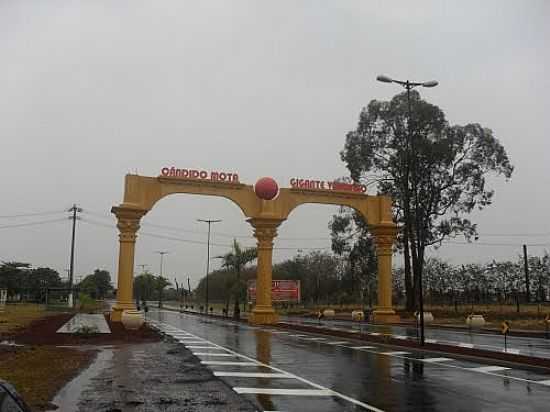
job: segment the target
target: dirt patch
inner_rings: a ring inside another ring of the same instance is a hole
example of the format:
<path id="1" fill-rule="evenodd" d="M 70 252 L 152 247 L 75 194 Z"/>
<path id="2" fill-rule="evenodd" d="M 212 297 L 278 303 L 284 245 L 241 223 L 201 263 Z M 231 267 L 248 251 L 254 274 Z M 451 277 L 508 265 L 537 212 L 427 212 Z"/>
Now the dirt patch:
<path id="1" fill-rule="evenodd" d="M 15 347 L 11 346 L 0 349 L 0 376 L 12 384 L 30 407 L 35 411 L 43 411 L 53 407 L 49 402 L 60 388 L 93 360 L 96 350 L 81 350 L 48 346 Z"/>
<path id="2" fill-rule="evenodd" d="M 33 321 L 24 328 L 2 337 L 3 339 L 12 340 L 17 343 L 21 344 L 42 345 L 99 345 L 150 342 L 158 341 L 161 339 L 158 333 L 146 325 L 137 330 L 126 330 L 121 322 L 110 322 L 108 316 L 105 316 L 111 330 L 112 334 L 99 334 L 83 335 L 63 334 L 57 333 L 57 330 L 71 318 L 74 314 L 65 313 L 47 316 Z"/>
<path id="3" fill-rule="evenodd" d="M 36 319 L 53 314 L 50 312 L 46 312 L 43 305 L 33 304 L 7 304 L 3 312 L 0 312 L 0 336 L 11 333 L 13 333 L 19 329 L 23 328 Z"/>

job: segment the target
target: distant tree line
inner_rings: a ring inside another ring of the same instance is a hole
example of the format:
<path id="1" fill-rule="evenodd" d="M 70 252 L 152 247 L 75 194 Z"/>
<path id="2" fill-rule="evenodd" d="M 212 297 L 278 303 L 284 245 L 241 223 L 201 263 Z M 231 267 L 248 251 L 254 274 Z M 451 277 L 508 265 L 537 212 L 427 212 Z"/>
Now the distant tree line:
<path id="1" fill-rule="evenodd" d="M 48 290 L 65 289 L 69 289 L 69 284 L 67 280 L 63 280 L 57 271 L 53 269 L 45 267 L 31 268 L 31 264 L 20 262 L 2 262 L 0 265 L 0 289 L 7 289 L 8 300 L 42 303 L 45 303 L 48 296 Z M 112 292 L 111 278 L 109 272 L 105 270 L 96 269 L 93 274 L 88 275 L 79 283 L 75 283 L 75 288 L 95 299 L 102 299 L 108 296 Z M 63 293 L 67 294 L 67 290 Z"/>
<path id="2" fill-rule="evenodd" d="M 299 254 L 292 258 L 273 265 L 273 279 L 301 280 L 302 303 L 306 305 L 354 304 L 372 307 L 376 305 L 377 284 L 376 260 L 374 256 L 363 263 L 348 253 L 337 254 L 326 251 L 315 251 L 305 254 Z M 522 256 L 516 260 L 502 261 L 481 264 L 453 265 L 439 258 L 426 258 L 423 288 L 426 303 L 445 305 L 488 304 L 502 304 L 525 303 L 526 281 Z M 226 307 L 235 302 L 235 289 L 239 289 L 240 296 L 247 296 L 246 284 L 248 280 L 256 278 L 256 265 L 250 265 L 241 270 L 239 283 L 235 271 L 225 266 L 209 274 L 209 300 L 213 302 L 224 303 Z M 531 303 L 548 301 L 550 294 L 550 255 L 532 256 L 528 258 Z M 403 266 L 394 269 L 393 279 L 394 285 L 393 293 L 395 303 L 406 306 L 405 275 Z M 198 305 L 205 301 L 206 281 L 203 277 L 194 291 L 194 299 Z"/>
<path id="3" fill-rule="evenodd" d="M 548 301 L 550 293 L 550 256 L 547 252 L 543 257 L 533 256 L 528 257 L 528 273 L 526 277 L 523 257 L 519 257 L 515 260 L 486 263 L 482 264 L 476 263 L 464 265 L 452 265 L 438 258 L 427 258 L 425 265 L 425 272 L 424 293 L 427 303 L 455 305 L 460 304 L 512 304 L 527 303 L 527 284 L 529 284 L 529 302 L 534 303 Z M 400 268 L 395 271 L 394 278 L 394 292 L 399 298 L 404 296 L 404 270 Z"/>

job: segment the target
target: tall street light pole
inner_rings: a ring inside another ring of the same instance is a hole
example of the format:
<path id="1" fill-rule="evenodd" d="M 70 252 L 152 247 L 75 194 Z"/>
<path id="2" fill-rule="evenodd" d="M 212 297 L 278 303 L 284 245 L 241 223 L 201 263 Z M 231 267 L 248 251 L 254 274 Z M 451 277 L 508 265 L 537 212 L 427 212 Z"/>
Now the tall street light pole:
<path id="1" fill-rule="evenodd" d="M 407 132 L 408 136 L 406 150 L 405 182 L 406 186 L 405 194 L 405 209 L 410 211 L 409 174 L 409 165 L 411 161 L 416 161 L 415 144 L 411 127 L 412 115 L 410 95 L 410 91 L 416 87 L 420 86 L 429 88 L 437 86 L 438 82 L 433 80 L 425 82 L 416 82 L 397 80 L 384 75 L 379 75 L 376 79 L 381 82 L 388 83 L 397 83 L 406 89 L 407 93 L 408 121 L 407 119 Z M 423 294 L 422 279 L 422 275 L 419 270 L 418 276 L 419 298 L 418 297 L 420 317 L 420 342 L 422 346 L 425 344 L 424 325 Z M 410 231 L 410 224 L 409 219 L 410 213 L 407 214 L 405 231 Z M 413 173 L 416 173 L 415 168 L 412 167 Z M 412 237 L 408 236 L 409 240 Z M 415 195 L 417 194 L 415 190 Z"/>
<path id="2" fill-rule="evenodd" d="M 163 263 L 164 255 L 171 253 L 167 251 L 157 251 L 156 254 L 157 252 L 160 256 L 160 275 L 162 278 L 163 274 Z"/>
<path id="3" fill-rule="evenodd" d="M 206 312 L 208 315 L 209 311 L 209 299 L 208 276 L 209 272 L 210 250 L 210 244 L 211 224 L 214 223 L 218 223 L 222 221 L 223 220 L 216 219 L 218 220 L 208 219 L 197 219 L 198 222 L 207 223 L 208 225 L 208 231 L 207 250 L 207 254 L 206 277 L 206 297 L 205 301 L 206 305 Z"/>

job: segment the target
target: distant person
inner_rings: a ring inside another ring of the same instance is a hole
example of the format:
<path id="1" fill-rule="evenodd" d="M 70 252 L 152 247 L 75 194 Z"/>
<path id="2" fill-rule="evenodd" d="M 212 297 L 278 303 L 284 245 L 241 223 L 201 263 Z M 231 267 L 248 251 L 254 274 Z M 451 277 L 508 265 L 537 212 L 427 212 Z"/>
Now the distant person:
<path id="1" fill-rule="evenodd" d="M 321 320 L 324 316 L 323 311 L 319 310 L 317 314 L 318 321 L 319 325 L 321 324 Z"/>

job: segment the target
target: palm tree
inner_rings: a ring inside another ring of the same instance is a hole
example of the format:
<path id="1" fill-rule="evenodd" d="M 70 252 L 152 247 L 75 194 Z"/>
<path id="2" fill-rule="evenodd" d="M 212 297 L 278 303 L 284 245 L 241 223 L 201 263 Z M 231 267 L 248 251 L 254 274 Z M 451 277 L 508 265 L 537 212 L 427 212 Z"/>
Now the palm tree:
<path id="1" fill-rule="evenodd" d="M 236 320 L 240 319 L 240 312 L 241 278 L 241 271 L 247 264 L 253 261 L 257 258 L 257 250 L 255 247 L 242 249 L 238 242 L 234 238 L 231 252 L 219 257 L 223 260 L 222 266 L 236 274 L 237 280 L 236 282 L 234 312 L 233 316 Z"/>

